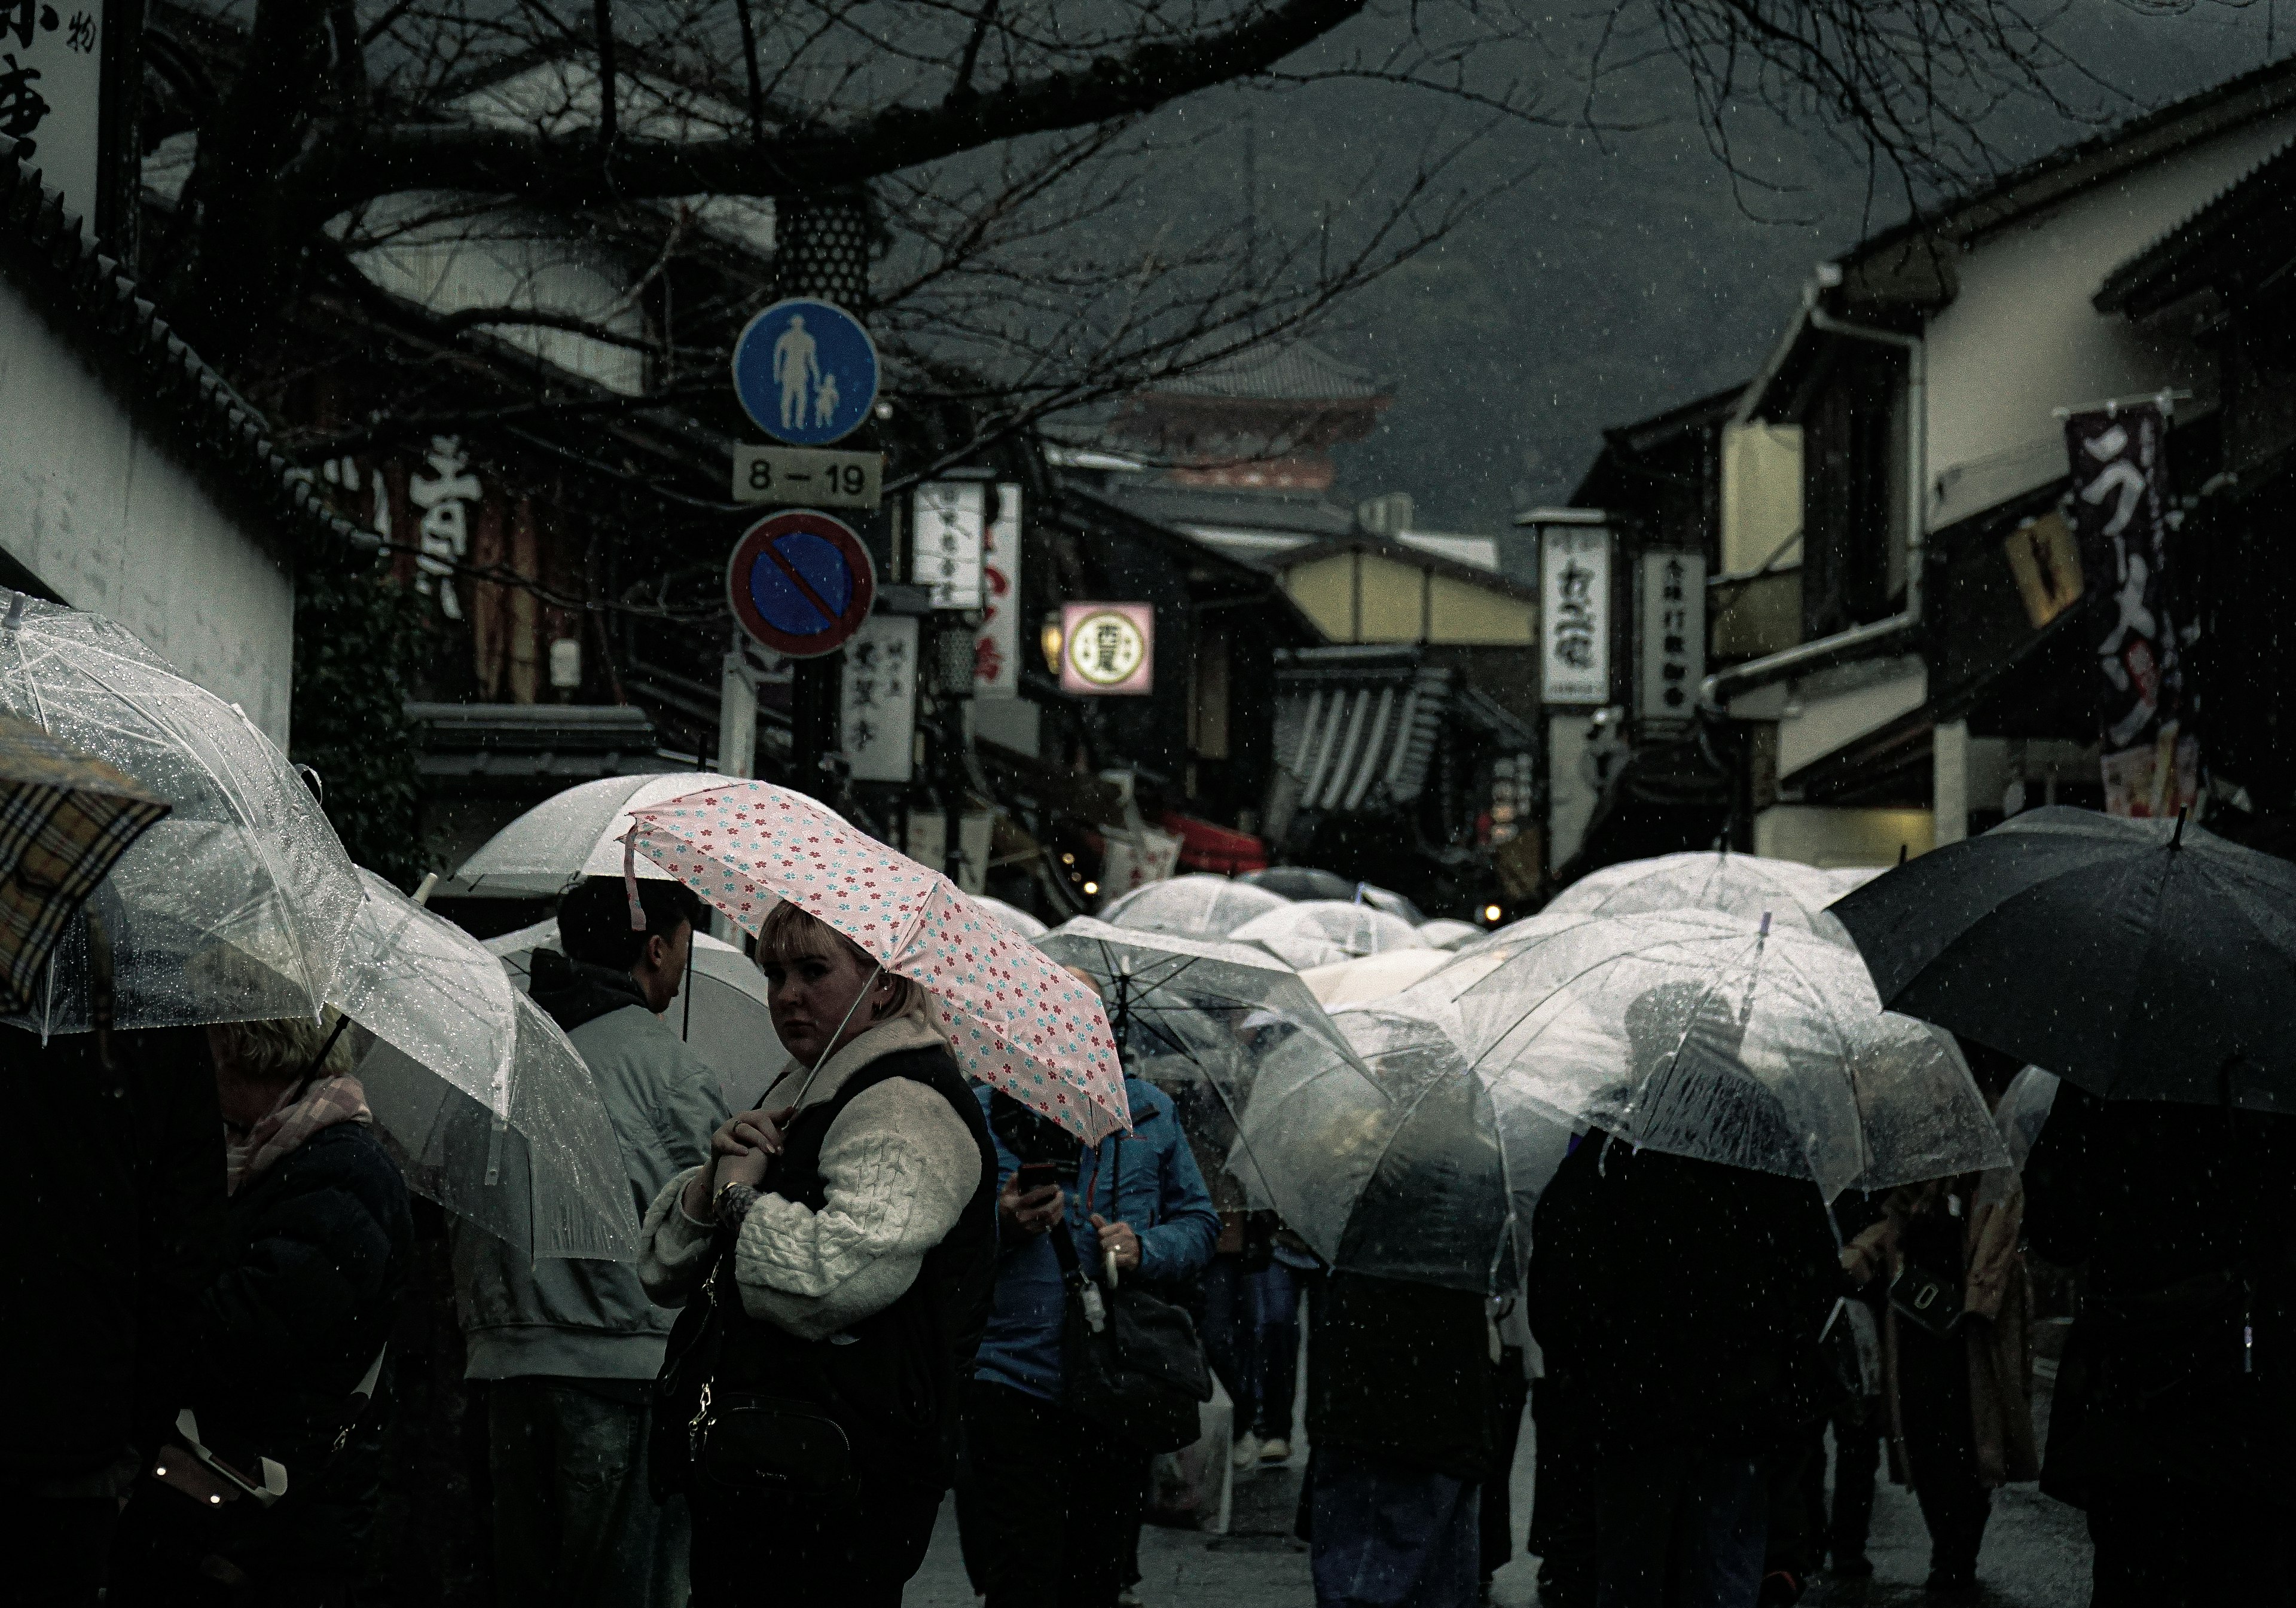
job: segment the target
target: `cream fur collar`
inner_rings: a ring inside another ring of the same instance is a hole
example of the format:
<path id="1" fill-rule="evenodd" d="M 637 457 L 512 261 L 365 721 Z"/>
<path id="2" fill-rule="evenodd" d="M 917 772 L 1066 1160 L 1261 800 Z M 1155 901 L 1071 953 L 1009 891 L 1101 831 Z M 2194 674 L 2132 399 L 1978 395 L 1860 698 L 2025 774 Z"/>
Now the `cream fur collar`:
<path id="1" fill-rule="evenodd" d="M 800 1106 L 812 1106 L 831 1099 L 852 1074 L 885 1056 L 928 1048 L 946 1048 L 944 1040 L 916 1015 L 903 1015 L 876 1024 L 846 1044 L 828 1059 L 806 1091 Z M 767 1092 L 761 1105 L 767 1109 L 793 1097 L 804 1084 L 808 1067 L 792 1058 Z"/>

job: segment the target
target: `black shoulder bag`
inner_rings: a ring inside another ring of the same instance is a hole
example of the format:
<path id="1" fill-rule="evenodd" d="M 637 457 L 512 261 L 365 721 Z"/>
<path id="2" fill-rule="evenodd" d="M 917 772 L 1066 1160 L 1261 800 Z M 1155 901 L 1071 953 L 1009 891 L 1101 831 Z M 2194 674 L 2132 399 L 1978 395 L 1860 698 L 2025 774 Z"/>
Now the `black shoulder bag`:
<path id="1" fill-rule="evenodd" d="M 1066 1290 L 1063 1347 L 1067 1404 L 1081 1416 L 1149 1453 L 1172 1452 L 1193 1443 L 1200 1436 L 1198 1406 L 1212 1398 L 1211 1375 L 1188 1313 L 1136 1286 L 1108 1286 L 1081 1269 L 1065 1216 L 1050 1229 Z"/>
<path id="2" fill-rule="evenodd" d="M 721 1303 L 739 1301 L 738 1294 L 720 1285 L 730 1258 L 724 1233 L 716 1233 L 698 1286 L 672 1328 L 661 1372 L 655 1382 L 649 1449 L 649 1484 L 656 1501 L 689 1490 L 699 1478 L 726 1489 L 775 1491 L 792 1496 L 832 1498 L 851 1495 L 856 1484 L 850 1443 L 843 1427 L 811 1403 L 720 1386 L 717 1380 L 728 1322 Z"/>

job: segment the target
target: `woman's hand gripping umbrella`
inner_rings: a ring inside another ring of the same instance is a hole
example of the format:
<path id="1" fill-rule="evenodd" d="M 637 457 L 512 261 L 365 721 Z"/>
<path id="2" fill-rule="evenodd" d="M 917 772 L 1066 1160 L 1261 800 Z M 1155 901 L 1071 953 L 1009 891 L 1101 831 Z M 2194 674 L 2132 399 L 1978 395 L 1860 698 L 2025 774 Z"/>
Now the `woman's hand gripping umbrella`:
<path id="1" fill-rule="evenodd" d="M 772 908 L 787 900 L 855 942 L 885 970 L 909 978 L 931 993 L 952 1051 L 967 1074 L 1049 1116 L 1090 1144 L 1131 1125 L 1116 1047 L 1101 1001 L 1086 986 L 978 906 L 945 877 L 865 837 L 816 801 L 767 782 L 703 789 L 633 813 L 627 849 L 669 871 L 745 929 L 756 934 Z"/>

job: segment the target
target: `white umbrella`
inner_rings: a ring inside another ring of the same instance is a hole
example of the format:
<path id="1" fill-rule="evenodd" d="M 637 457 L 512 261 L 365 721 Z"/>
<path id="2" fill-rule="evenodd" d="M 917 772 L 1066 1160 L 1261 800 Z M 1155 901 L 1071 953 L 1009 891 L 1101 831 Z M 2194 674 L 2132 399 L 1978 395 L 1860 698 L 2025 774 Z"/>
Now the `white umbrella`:
<path id="1" fill-rule="evenodd" d="M 788 1057 L 773 1028 L 766 978 L 757 965 L 739 948 L 696 930 L 690 976 L 663 1019 L 718 1076 L 720 1090 L 731 1109 L 744 1111 L 780 1070 Z M 538 948 L 562 951 L 558 926 L 554 918 L 488 941 L 484 946 L 502 961 L 520 992 L 529 988 L 532 951 Z M 691 988 L 691 1012 L 683 988 Z"/>
<path id="2" fill-rule="evenodd" d="M 552 1019 L 512 988 L 502 966 L 478 941 L 363 869 L 364 895 L 329 1002 L 375 1038 L 357 1069 L 379 1130 L 399 1157 L 412 1188 L 534 1257 L 635 1260 L 639 1223 L 619 1141 L 590 1069 Z"/>
<path id="3" fill-rule="evenodd" d="M 1125 928 L 1203 939 L 1224 939 L 1247 921 L 1288 904 L 1284 896 L 1251 884 L 1206 874 L 1192 874 L 1152 883 L 1119 896 L 1101 910 L 1099 919 Z"/>
<path id="4" fill-rule="evenodd" d="M 988 895 L 972 895 L 973 902 L 996 919 L 1025 938 L 1032 940 L 1042 935 L 1049 929 L 1046 924 L 1029 912 L 1001 900 Z"/>
<path id="5" fill-rule="evenodd" d="M 1295 969 L 1306 969 L 1352 958 L 1400 949 L 1418 949 L 1429 947 L 1408 921 L 1366 904 L 1332 901 L 1303 901 L 1274 910 L 1239 926 L 1229 936 L 1234 943 L 1256 945 Z"/>
<path id="6" fill-rule="evenodd" d="M 456 874 L 475 894 L 488 896 L 554 898 L 586 877 L 622 876 L 624 866 L 622 837 L 634 824 L 628 812 L 709 788 L 739 786 L 739 780 L 709 772 L 676 771 L 608 778 L 578 785 L 555 795 L 512 820 L 464 861 Z M 640 877 L 669 879 L 669 874 L 641 856 L 634 868 Z"/>
<path id="7" fill-rule="evenodd" d="M 1312 967 L 1300 973 L 1301 980 L 1328 1010 L 1383 1000 L 1412 986 L 1454 958 L 1440 949 L 1398 949 Z"/>
<path id="8" fill-rule="evenodd" d="M 1769 914 L 1775 927 L 1792 926 L 1851 948 L 1847 930 L 1824 909 L 1845 891 L 1829 873 L 1803 863 L 1749 854 L 1701 850 L 1624 862 L 1592 872 L 1556 894 L 1541 913 L 1621 916 L 1692 910 L 1711 910 L 1756 922 Z"/>
<path id="9" fill-rule="evenodd" d="M 1436 918 L 1420 924 L 1417 929 L 1423 941 L 1436 949 L 1449 951 L 1456 950 L 1484 935 L 1487 929 L 1471 923 L 1449 918 Z"/>

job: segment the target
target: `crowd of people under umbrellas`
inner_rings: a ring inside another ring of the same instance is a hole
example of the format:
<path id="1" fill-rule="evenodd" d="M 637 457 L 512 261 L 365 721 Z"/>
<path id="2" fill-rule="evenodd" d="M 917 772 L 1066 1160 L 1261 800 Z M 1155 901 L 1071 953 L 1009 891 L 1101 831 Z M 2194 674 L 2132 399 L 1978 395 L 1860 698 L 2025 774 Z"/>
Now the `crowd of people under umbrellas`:
<path id="1" fill-rule="evenodd" d="M 537 812 L 571 854 L 553 923 L 517 967 L 348 861 L 305 783 L 246 722 L 96 617 L 20 602 L 0 632 L 0 975 L 12 1100 L 4 1163 L 19 1202 L 8 1277 L 21 1384 L 0 1449 L 20 1534 L 11 1594 L 27 1603 L 339 1604 L 374 1599 L 376 1517 L 413 1242 L 410 1186 L 452 1212 L 467 1378 L 484 1381 L 497 1597 L 556 1604 L 898 1603 L 953 1488 L 966 1570 L 991 1608 L 1112 1608 L 1128 1594 L 1151 1483 L 1309 1450 L 1298 1519 L 1321 1604 L 1465 1604 L 1514 1550 L 1506 1481 L 1528 1397 L 1538 1468 L 1527 1539 L 1547 1604 L 1712 1608 L 1794 1600 L 1817 1571 L 1857 1579 L 1883 1444 L 1930 1527 L 1933 1594 L 1970 1595 L 1993 1489 L 2022 1480 L 2087 1511 L 2098 1605 L 2288 1602 L 2291 1140 L 2286 1130 L 2296 870 L 2190 827 L 2041 810 L 1844 892 L 1807 869 L 1715 854 L 1616 867 L 1494 934 L 1193 878 L 1039 935 L 782 788 L 716 780 L 619 794 L 598 822 Z M 688 1041 L 696 959 L 711 910 L 740 927 L 771 1019 L 734 1086 Z M 2033 1433 L 2030 1253 L 2079 1277 L 2046 1448 Z M 1338 933 L 1376 929 L 1412 953 L 1322 967 Z M 1307 1419 L 1294 1423 L 1292 1361 L 1305 1298 Z"/>

